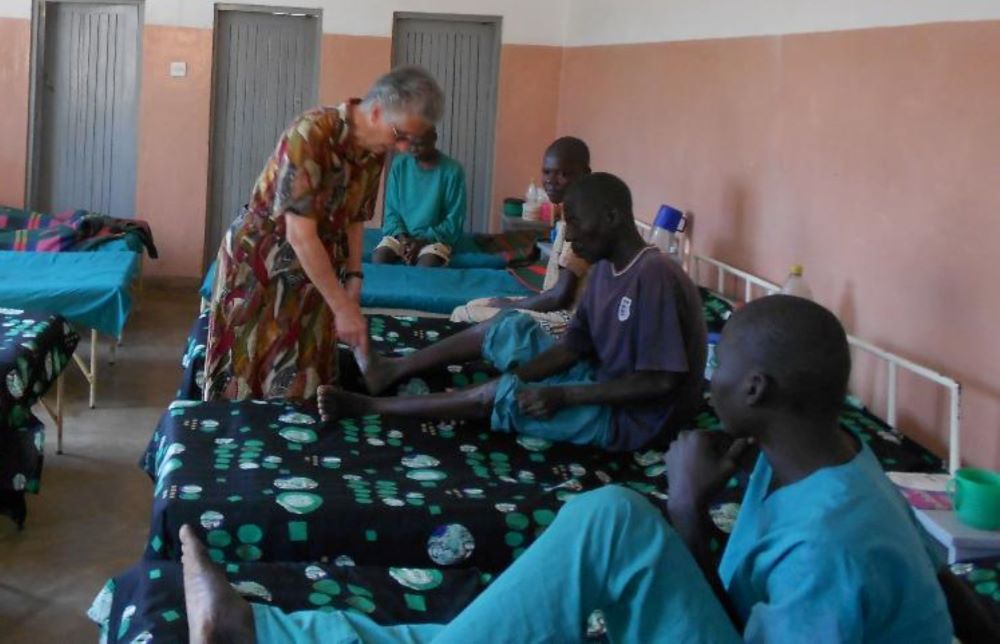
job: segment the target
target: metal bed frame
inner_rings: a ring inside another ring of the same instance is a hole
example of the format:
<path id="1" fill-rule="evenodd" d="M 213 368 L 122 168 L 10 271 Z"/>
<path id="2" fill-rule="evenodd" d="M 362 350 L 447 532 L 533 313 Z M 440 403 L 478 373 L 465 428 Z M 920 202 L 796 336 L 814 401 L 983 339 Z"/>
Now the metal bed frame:
<path id="1" fill-rule="evenodd" d="M 960 431 L 961 419 L 960 410 L 961 386 L 956 380 L 849 334 L 848 342 L 855 349 L 869 354 L 884 363 L 887 377 L 886 410 L 886 422 L 897 430 L 898 394 L 897 376 L 901 369 L 942 387 L 948 392 L 949 400 L 948 456 L 947 463 L 949 472 L 953 474 L 960 466 Z M 695 284 L 700 284 L 706 266 L 715 273 L 715 290 L 725 296 L 727 281 L 734 280 L 742 285 L 742 300 L 747 303 L 760 294 L 770 295 L 780 291 L 779 285 L 732 266 L 713 258 L 688 252 L 686 258 L 686 267 Z"/>

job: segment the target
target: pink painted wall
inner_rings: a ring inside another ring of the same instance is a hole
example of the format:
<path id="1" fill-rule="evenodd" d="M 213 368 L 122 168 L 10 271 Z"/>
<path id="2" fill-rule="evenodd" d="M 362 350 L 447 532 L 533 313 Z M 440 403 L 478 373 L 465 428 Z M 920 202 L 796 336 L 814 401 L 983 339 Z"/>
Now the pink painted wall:
<path id="1" fill-rule="evenodd" d="M 498 213 L 504 198 L 523 196 L 531 178 L 539 181 L 543 152 L 556 136 L 556 120 L 559 104 L 559 82 L 562 64 L 562 48 L 546 46 L 506 45 L 502 47 L 499 80 L 493 195 L 493 218 L 494 230 L 499 226 Z"/>
<path id="2" fill-rule="evenodd" d="M 0 18 L 0 89 L 0 144 L 0 205 L 20 207 L 24 204 L 25 191 L 29 95 L 30 43 L 31 32 L 30 22 L 26 20 Z"/>
<path id="3" fill-rule="evenodd" d="M 147 26 L 144 30 L 140 105 L 137 203 L 136 216 L 150 222 L 161 258 L 145 263 L 149 275 L 196 277 L 200 274 L 203 254 L 208 180 L 208 164 L 212 61 L 212 31 L 199 29 Z M 168 74 L 170 61 L 186 61 L 187 77 L 173 78 Z"/>
<path id="4" fill-rule="evenodd" d="M 661 201 L 693 211 L 696 217 L 695 244 L 698 250 L 780 282 L 792 262 L 802 262 L 818 299 L 835 310 L 855 334 L 945 372 L 964 384 L 964 457 L 973 464 L 1000 467 L 1000 344 L 994 335 L 1000 314 L 995 258 L 1000 245 L 1000 192 L 996 189 L 1000 155 L 1000 22 L 975 22 L 786 36 L 565 49 L 558 124 L 558 132 L 578 134 L 591 144 L 597 168 L 618 172 L 634 188 L 638 217 L 648 220 Z M 944 401 L 929 387 L 901 378 L 905 409 L 901 424 L 940 449 L 944 442 Z M 864 392 L 876 390 L 868 361 L 858 361 Z"/>

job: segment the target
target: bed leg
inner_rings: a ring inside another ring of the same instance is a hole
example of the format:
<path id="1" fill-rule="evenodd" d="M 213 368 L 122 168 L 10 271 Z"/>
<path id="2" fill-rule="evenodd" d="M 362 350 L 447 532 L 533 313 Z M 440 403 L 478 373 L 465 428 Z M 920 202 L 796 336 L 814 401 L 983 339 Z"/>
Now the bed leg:
<path id="1" fill-rule="evenodd" d="M 63 386 L 65 374 L 61 374 L 56 383 L 56 411 L 55 418 L 57 430 L 57 454 L 63 454 Z"/>
<path id="2" fill-rule="evenodd" d="M 109 353 L 110 351 L 109 364 L 113 366 L 116 362 L 117 347 L 118 347 L 120 342 L 120 338 L 116 338 L 112 337 L 109 343 Z"/>
<path id="3" fill-rule="evenodd" d="M 90 385 L 89 396 L 89 405 L 90 409 L 96 408 L 96 395 L 97 369 L 97 357 L 98 335 L 96 330 L 91 330 L 90 360 L 90 376 L 89 381 Z"/>

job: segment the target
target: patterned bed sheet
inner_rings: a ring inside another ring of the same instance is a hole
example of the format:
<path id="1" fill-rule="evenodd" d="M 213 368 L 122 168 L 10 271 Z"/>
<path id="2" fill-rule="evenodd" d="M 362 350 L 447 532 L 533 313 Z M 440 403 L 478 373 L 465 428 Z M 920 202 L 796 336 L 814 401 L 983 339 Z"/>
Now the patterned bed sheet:
<path id="1" fill-rule="evenodd" d="M 962 580 L 968 587 L 972 589 L 980 600 L 980 604 L 986 611 L 992 619 L 996 632 L 1000 632 L 1000 557 L 990 557 L 969 562 L 952 564 L 950 567 L 952 572 Z"/>
<path id="2" fill-rule="evenodd" d="M 492 432 L 482 423 L 373 416 L 344 419 L 324 426 L 310 410 L 276 402 L 202 403 L 177 401 L 163 417 L 140 463 L 156 485 L 147 558 L 177 558 L 176 532 L 184 522 L 200 525 L 218 561 L 331 561 L 344 554 L 364 565 L 472 565 L 491 572 L 502 570 L 546 527 L 563 502 L 575 494 L 613 482 L 629 486 L 659 501 L 667 494 L 661 450 L 620 454 Z M 863 438 L 887 470 L 941 472 L 940 460 L 892 430 L 863 408 L 846 405 L 840 422 Z M 723 523 L 735 517 L 748 471 L 740 471 L 717 500 L 716 513 Z M 713 432 L 721 427 L 708 402 L 696 419 L 696 428 Z"/>
<path id="3" fill-rule="evenodd" d="M 229 564 L 224 568 L 230 583 L 249 601 L 268 604 L 289 612 L 300 610 L 345 610 L 365 615 L 380 624 L 444 623 L 452 619 L 479 593 L 492 577 L 473 568 L 458 569 L 365 567 L 343 560 L 334 564 L 307 563 L 249 564 Z M 107 582 L 92 604 L 88 616 L 100 626 L 103 642 L 188 642 L 181 566 L 174 562 L 143 561 Z"/>
<path id="4" fill-rule="evenodd" d="M 44 426 L 32 412 L 32 405 L 46 393 L 68 364 L 79 338 L 69 325 L 59 316 L 32 313 L 17 309 L 0 309 L 0 514 L 8 514 L 21 528 L 26 515 L 24 494 L 39 492 L 43 462 Z"/>
<path id="5" fill-rule="evenodd" d="M 6 430 L 20 428 L 32 422 L 31 406 L 46 393 L 68 364 L 79 340 L 79 336 L 61 316 L 0 307 L 0 415 L 0 435 Z"/>
<path id="6" fill-rule="evenodd" d="M 597 450 L 490 432 L 481 424 L 370 416 L 322 425 L 309 410 L 280 403 L 207 403 L 175 402 L 160 422 L 142 462 L 155 485 L 150 537 L 145 556 L 151 559 L 176 559 L 179 555 L 175 533 L 184 522 L 199 527 L 216 561 L 335 561 L 344 555 L 360 565 L 437 566 L 472 566 L 491 573 L 503 570 L 551 522 L 562 503 L 576 493 L 616 481 L 660 500 L 665 486 L 660 452 L 613 455 Z"/>

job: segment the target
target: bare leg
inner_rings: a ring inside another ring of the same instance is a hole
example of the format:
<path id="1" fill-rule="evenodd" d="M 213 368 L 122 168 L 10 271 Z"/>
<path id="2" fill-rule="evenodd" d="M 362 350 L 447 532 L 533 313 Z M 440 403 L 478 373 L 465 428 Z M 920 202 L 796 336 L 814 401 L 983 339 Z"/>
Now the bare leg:
<path id="1" fill-rule="evenodd" d="M 447 337 L 407 356 L 396 358 L 390 358 L 370 353 L 368 366 L 364 376 L 367 388 L 372 395 L 379 395 L 395 383 L 405 378 L 438 366 L 471 361 L 481 357 L 483 340 L 491 322 L 484 322 Z"/>
<path id="2" fill-rule="evenodd" d="M 373 397 L 351 393 L 329 386 L 321 386 L 317 392 L 318 405 L 321 417 L 325 421 L 345 417 L 361 416 L 371 414 L 380 414 L 429 418 L 474 419 L 489 418 L 492 413 L 497 381 L 493 380 L 481 385 L 464 389 L 460 391 L 417 396 Z"/>
<path id="3" fill-rule="evenodd" d="M 386 247 L 376 248 L 372 256 L 372 262 L 376 264 L 392 264 L 399 263 L 402 258 L 390 248 Z"/>
<path id="4" fill-rule="evenodd" d="M 250 643 L 255 642 L 254 621 L 251 607 L 230 585 L 223 574 L 211 561 L 204 545 L 198 539 L 189 525 L 183 525 L 179 534 L 182 546 L 183 579 L 190 640 L 191 644 L 211 644 Z"/>

